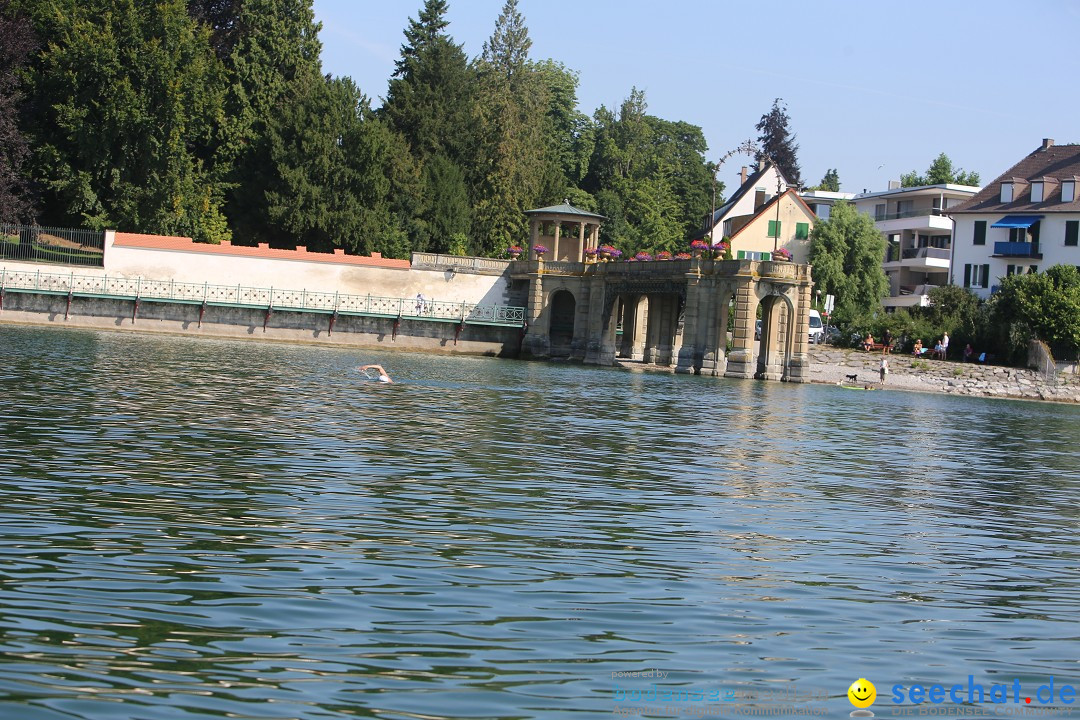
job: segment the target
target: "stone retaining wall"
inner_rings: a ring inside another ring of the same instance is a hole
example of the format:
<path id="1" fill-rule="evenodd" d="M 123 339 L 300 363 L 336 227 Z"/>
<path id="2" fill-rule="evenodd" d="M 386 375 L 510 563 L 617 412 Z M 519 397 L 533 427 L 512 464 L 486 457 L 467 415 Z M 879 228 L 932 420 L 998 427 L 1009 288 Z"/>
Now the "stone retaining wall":
<path id="1" fill-rule="evenodd" d="M 1045 400 L 1064 402 L 1080 402 L 1080 376 L 1060 372 L 1054 381 L 1044 380 L 1041 374 L 1032 370 L 966 363 L 918 359 L 905 355 L 889 355 L 889 372 L 882 387 L 977 396 Z M 825 383 L 851 382 L 847 376 L 855 374 L 859 384 L 881 386 L 879 369 L 881 354 L 811 345 L 810 354 L 810 381 Z"/>

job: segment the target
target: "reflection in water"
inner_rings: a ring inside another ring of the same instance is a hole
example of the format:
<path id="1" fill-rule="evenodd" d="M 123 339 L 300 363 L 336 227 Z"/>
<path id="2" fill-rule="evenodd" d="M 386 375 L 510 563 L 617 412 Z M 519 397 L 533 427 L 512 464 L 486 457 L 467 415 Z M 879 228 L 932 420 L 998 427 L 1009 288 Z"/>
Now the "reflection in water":
<path id="1" fill-rule="evenodd" d="M 614 672 L 661 668 L 670 687 L 767 688 L 790 683 L 829 690 L 831 714 L 850 711 L 843 694 L 854 677 L 873 679 L 885 704 L 891 684 L 1010 680 L 1076 680 L 1074 619 L 1080 594 L 1077 548 L 1077 407 L 631 373 L 542 363 L 55 330 L 0 328 L 4 493 L 0 514 L 0 613 L 5 661 L 0 667 L 0 716 L 24 718 L 385 717 L 548 717 L 612 713 Z M 357 364 L 382 362 L 399 382 L 390 386 L 359 381 Z"/>

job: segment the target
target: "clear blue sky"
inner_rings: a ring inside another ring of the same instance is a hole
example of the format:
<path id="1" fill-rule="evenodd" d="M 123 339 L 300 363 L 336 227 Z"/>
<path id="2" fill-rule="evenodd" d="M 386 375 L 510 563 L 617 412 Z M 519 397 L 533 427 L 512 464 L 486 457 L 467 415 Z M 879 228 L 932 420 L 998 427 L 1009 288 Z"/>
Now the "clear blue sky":
<path id="1" fill-rule="evenodd" d="M 553 58 L 580 73 L 579 108 L 589 115 L 597 106 L 617 107 L 635 85 L 646 92 L 650 113 L 668 120 L 683 120 L 703 127 L 712 161 L 757 133 L 754 126 L 778 96 L 786 102 L 805 182 L 816 185 L 829 167 L 838 168 L 842 191 L 883 190 L 904 171 L 923 170 L 944 150 L 958 167 L 979 172 L 987 183 L 1050 136 L 1059 144 L 1080 141 L 1080 98 L 1074 78 L 1076 38 L 1080 35 L 1080 3 L 1072 0 L 849 2 L 677 0 L 519 0 L 532 40 L 532 59 Z M 324 72 L 351 76 L 377 107 L 382 103 L 409 17 L 415 18 L 424 0 L 314 0 L 322 31 Z M 482 52 L 504 0 L 449 0 L 449 32 L 471 58 Z M 720 179 L 734 187 L 743 156 L 735 156 L 721 168 Z"/>

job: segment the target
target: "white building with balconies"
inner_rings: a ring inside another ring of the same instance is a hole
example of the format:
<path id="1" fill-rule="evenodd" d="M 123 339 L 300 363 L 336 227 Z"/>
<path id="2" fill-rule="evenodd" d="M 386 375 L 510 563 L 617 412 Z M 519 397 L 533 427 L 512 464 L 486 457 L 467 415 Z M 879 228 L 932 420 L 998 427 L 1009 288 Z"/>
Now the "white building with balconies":
<path id="1" fill-rule="evenodd" d="M 1055 145 L 1053 139 L 1044 139 L 1042 145 L 994 180 L 975 196 L 952 211 L 955 221 L 952 281 L 970 289 L 981 298 L 988 298 L 1002 279 L 1011 275 L 1036 273 L 1059 263 L 1080 267 L 1080 144 Z"/>
<path id="2" fill-rule="evenodd" d="M 929 292 L 934 288 L 948 284 L 952 246 L 953 222 L 947 215 L 948 211 L 975 196 L 979 191 L 978 187 L 948 184 L 907 187 L 899 187 L 899 183 L 893 182 L 889 190 L 856 195 L 853 201 L 857 210 L 870 215 L 888 243 L 883 267 L 888 278 L 890 294 L 881 301 L 888 312 L 898 307 L 925 306 L 929 304 Z"/>

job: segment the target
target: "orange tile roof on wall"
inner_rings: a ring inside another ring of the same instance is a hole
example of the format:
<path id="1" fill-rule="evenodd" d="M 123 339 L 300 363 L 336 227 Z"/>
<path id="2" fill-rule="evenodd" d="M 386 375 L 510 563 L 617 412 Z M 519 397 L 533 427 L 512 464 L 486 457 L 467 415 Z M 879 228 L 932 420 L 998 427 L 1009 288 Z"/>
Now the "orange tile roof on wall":
<path id="1" fill-rule="evenodd" d="M 383 258 L 380 253 L 374 253 L 370 256 L 347 255 L 340 248 L 332 254 L 328 253 L 307 252 L 305 248 L 299 247 L 295 250 L 277 249 L 270 248 L 265 242 L 255 247 L 234 245 L 227 241 L 220 244 L 195 243 L 191 238 L 115 232 L 114 246 L 160 250 L 297 261 L 330 263 L 388 268 L 408 269 L 412 266 L 409 260 Z"/>

